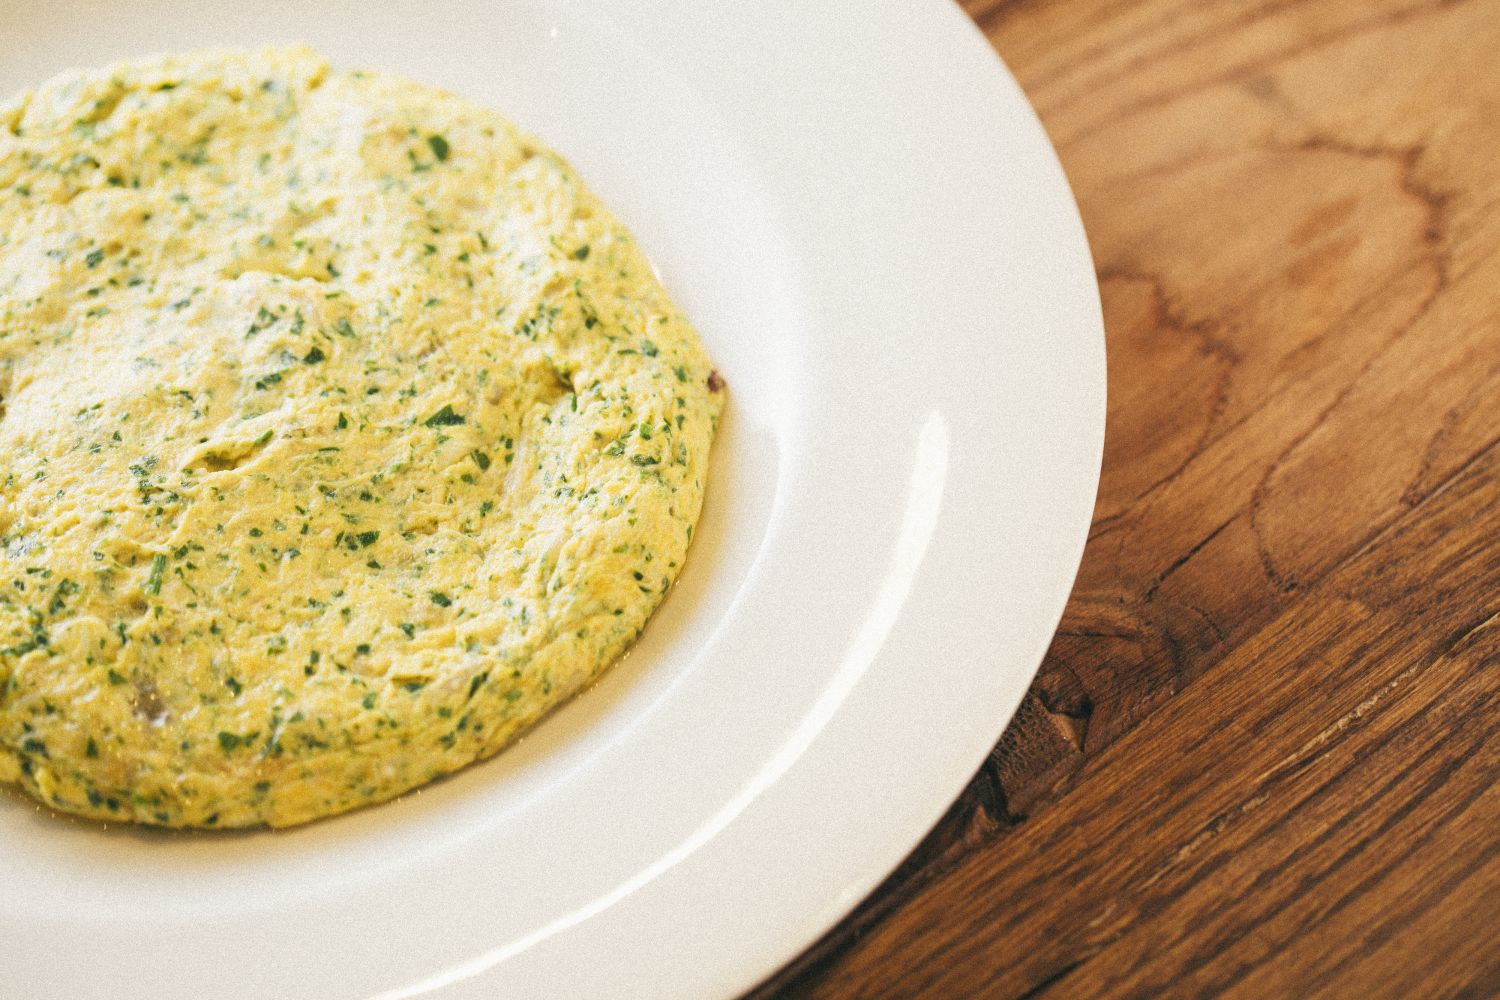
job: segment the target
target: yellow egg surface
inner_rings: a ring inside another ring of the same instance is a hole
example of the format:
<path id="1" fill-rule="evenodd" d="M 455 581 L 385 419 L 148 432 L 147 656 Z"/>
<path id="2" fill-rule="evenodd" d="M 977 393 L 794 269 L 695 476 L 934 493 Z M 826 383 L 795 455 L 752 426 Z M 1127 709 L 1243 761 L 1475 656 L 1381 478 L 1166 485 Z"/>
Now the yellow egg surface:
<path id="1" fill-rule="evenodd" d="M 0 776 L 61 812 L 172 827 L 288 826 L 387 799 L 496 752 L 617 659 L 643 628 L 681 570 L 703 497 L 706 465 L 724 394 L 693 329 L 667 297 L 631 237 L 559 158 L 496 114 L 454 95 L 376 73 L 334 71 L 311 50 L 295 48 L 163 57 L 61 76 L 0 106 Z"/>

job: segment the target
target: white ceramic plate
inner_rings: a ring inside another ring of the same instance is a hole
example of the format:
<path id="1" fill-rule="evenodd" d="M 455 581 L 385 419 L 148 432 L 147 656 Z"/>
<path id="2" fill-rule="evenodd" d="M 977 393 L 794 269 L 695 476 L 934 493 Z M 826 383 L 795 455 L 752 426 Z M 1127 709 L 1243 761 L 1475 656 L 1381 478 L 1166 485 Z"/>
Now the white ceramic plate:
<path id="1" fill-rule="evenodd" d="M 749 3 L 439 3 L 0 0 L 0 92 L 15 92 L 65 67 L 188 47 L 308 40 L 339 64 L 386 69 L 445 86 L 503 110 L 562 151 L 637 233 L 729 380 L 732 403 L 715 453 L 708 506 L 683 580 L 634 652 L 599 684 L 498 759 L 393 804 L 285 833 L 195 836 L 96 827 L 55 817 L 0 793 L 0 995 L 33 998 L 264 998 L 731 997 L 772 972 L 845 914 L 912 848 L 969 779 L 1017 706 L 1057 624 L 1085 539 L 1101 454 L 1105 380 L 1102 330 L 1090 259 L 1064 177 L 1022 93 L 956 7 L 904 0 Z"/>

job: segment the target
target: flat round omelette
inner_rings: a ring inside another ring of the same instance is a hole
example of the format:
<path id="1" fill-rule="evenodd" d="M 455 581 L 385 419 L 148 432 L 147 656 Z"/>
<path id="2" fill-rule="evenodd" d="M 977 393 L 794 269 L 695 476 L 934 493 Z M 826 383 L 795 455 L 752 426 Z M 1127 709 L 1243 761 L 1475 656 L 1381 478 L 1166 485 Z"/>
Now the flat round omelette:
<path id="1" fill-rule="evenodd" d="M 669 300 L 634 241 L 561 159 L 496 114 L 450 94 L 380 74 L 334 71 L 311 50 L 297 48 L 165 57 L 61 76 L 0 106 L 0 776 L 53 808 L 100 819 L 177 827 L 287 826 L 387 799 L 496 752 L 617 659 L 638 635 L 682 568 L 701 503 L 723 388 L 691 326 Z"/>

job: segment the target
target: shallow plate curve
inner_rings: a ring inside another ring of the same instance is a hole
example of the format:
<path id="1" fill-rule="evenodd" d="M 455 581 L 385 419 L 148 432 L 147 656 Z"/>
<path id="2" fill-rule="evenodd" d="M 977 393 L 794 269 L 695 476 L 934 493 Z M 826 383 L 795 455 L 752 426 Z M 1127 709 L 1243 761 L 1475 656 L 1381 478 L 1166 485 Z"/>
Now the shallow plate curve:
<path id="1" fill-rule="evenodd" d="M 148 0 L 124 6 L 45 0 L 10 10 L 0 52 L 0 94 L 21 90 L 65 67 L 188 48 L 308 41 L 340 65 L 384 69 L 444 86 L 500 109 L 562 152 L 636 233 L 726 376 L 732 400 L 716 450 L 703 522 L 682 580 L 635 650 L 599 683 L 502 756 L 387 806 L 286 832 L 200 836 L 102 828 L 53 816 L 0 792 L 0 994 L 45 998 L 262 998 L 734 997 L 772 973 L 845 915 L 917 844 L 973 775 L 1023 697 L 1056 628 L 1082 552 L 1097 485 L 1104 427 L 1105 348 L 1093 266 L 1066 179 L 1025 97 L 965 14 L 947 3 L 880 0 L 706 4 L 680 0 L 590 6 L 570 0 L 393 4 Z"/>

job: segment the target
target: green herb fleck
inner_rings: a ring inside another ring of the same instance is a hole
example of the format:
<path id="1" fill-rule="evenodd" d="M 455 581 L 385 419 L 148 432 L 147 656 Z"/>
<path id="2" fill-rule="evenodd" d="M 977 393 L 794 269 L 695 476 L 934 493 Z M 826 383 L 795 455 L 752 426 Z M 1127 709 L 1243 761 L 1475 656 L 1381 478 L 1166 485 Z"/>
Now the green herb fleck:
<path id="1" fill-rule="evenodd" d="M 159 554 L 154 556 L 143 588 L 146 593 L 154 596 L 160 593 L 166 560 L 166 556 Z"/>
<path id="2" fill-rule="evenodd" d="M 441 162 L 446 161 L 449 157 L 451 149 L 449 142 L 441 135 L 434 134 L 428 136 L 427 142 L 437 160 Z"/>
<path id="3" fill-rule="evenodd" d="M 469 687 L 468 697 L 472 698 L 483 684 L 488 680 L 489 675 L 486 670 L 474 676 Z"/>
<path id="4" fill-rule="evenodd" d="M 424 422 L 427 427 L 432 428 L 443 426 L 452 426 L 466 424 L 466 418 L 455 412 L 450 404 L 445 404 L 442 408 L 431 416 Z"/>
<path id="5" fill-rule="evenodd" d="M 430 591 L 429 596 L 431 601 L 440 607 L 449 607 L 452 603 L 452 599 L 442 592 L 434 591 Z"/>

